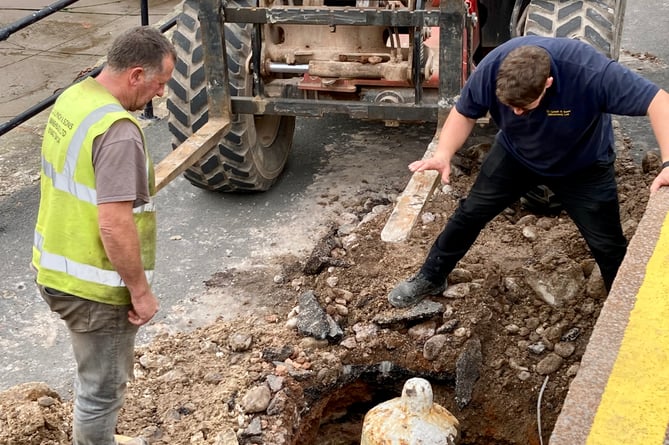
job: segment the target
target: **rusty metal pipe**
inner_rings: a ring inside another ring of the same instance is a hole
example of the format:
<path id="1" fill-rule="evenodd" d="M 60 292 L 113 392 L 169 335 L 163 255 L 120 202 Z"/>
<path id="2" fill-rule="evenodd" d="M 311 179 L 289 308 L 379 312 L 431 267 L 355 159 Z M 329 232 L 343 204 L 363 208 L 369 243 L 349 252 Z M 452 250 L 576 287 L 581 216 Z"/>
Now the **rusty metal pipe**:
<path id="1" fill-rule="evenodd" d="M 265 64 L 268 72 L 277 73 L 282 73 L 303 74 L 308 72 L 309 68 L 309 64 L 299 64 L 295 65 L 278 63 L 270 62 Z"/>
<path id="2" fill-rule="evenodd" d="M 309 63 L 309 74 L 314 76 L 325 77 L 338 77 L 368 79 L 383 79 L 397 81 L 407 81 L 410 74 L 410 69 L 407 63 L 390 63 L 366 64 L 355 62 L 346 62 L 324 61 L 315 60 Z"/>

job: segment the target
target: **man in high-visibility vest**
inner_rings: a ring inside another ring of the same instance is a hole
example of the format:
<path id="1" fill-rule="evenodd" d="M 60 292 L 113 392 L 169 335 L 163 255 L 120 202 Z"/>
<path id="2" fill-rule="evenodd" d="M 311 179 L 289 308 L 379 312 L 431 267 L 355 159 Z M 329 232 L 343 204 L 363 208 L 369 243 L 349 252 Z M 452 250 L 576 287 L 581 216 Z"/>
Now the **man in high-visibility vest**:
<path id="1" fill-rule="evenodd" d="M 67 323 L 77 364 L 73 429 L 73 444 L 80 445 L 142 444 L 144 440 L 115 436 L 117 418 L 124 401 L 127 382 L 132 378 L 135 336 L 139 327 L 152 319 L 158 309 L 158 300 L 150 288 L 155 260 L 156 226 L 153 197 L 155 193 L 153 169 L 140 125 L 130 112 L 141 110 L 154 96 L 162 96 L 175 64 L 176 54 L 173 46 L 158 30 L 148 27 L 136 27 L 117 37 L 108 53 L 106 65 L 96 79 L 88 78 L 66 89 L 56 102 L 47 122 L 42 146 L 41 197 L 34 238 L 32 265 L 37 272 L 36 281 L 45 302 Z"/>

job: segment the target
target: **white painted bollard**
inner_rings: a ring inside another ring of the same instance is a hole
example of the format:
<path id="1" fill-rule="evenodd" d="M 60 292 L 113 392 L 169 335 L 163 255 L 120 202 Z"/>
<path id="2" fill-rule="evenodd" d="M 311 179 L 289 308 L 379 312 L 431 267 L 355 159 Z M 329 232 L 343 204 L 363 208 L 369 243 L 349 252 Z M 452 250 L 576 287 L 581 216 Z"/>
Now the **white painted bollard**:
<path id="1" fill-rule="evenodd" d="M 361 445 L 457 445 L 459 438 L 459 422 L 450 412 L 441 406 L 433 403 L 433 394 L 431 386 L 427 380 L 420 378 L 411 378 L 405 382 L 401 397 L 384 402 L 371 409 L 365 416 L 362 430 Z"/>

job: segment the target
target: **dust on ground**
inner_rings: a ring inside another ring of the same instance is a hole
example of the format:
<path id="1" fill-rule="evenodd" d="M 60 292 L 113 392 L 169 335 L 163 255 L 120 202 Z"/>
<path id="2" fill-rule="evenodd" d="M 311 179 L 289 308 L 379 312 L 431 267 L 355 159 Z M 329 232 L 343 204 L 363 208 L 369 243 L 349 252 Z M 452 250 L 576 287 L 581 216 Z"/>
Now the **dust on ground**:
<path id="1" fill-rule="evenodd" d="M 252 295 L 263 307 L 235 320 L 224 320 L 187 332 L 160 335 L 136 352 L 135 376 L 118 424 L 119 433 L 144 436 L 152 444 L 281 444 L 338 445 L 359 443 L 363 416 L 372 406 L 399 395 L 404 381 L 413 375 L 426 378 L 434 385 L 435 401 L 459 418 L 462 444 L 540 444 L 539 429 L 546 443 L 578 366 L 605 297 L 597 270 L 586 246 L 571 220 L 565 215 L 535 215 L 517 203 L 491 222 L 449 278 L 449 288 L 443 296 L 431 298 L 422 311 L 391 309 L 385 298 L 393 286 L 417 270 L 433 240 L 470 186 L 489 144 L 479 140 L 460 152 L 452 184 L 433 193 L 409 242 L 398 244 L 381 243 L 379 235 L 393 207 L 390 197 L 401 190 L 370 190 L 341 203 L 346 210 L 330 227 L 323 227 L 323 237 L 309 257 L 277 257 L 263 269 L 221 271 L 206 282 L 209 299 L 220 293 L 237 293 L 241 301 Z M 17 386 L 0 395 L 0 444 L 68 444 L 72 405 L 44 385 L 35 383 Z M 640 166 L 627 157 L 627 144 L 621 144 L 616 166 L 624 231 L 630 239 L 646 207 L 649 187 L 660 161 L 650 153 Z M 308 301 L 316 302 L 331 323 L 320 336 L 300 318 Z M 543 277 L 556 300 L 537 290 L 535 276 Z M 336 196 L 322 196 L 325 203 Z"/>

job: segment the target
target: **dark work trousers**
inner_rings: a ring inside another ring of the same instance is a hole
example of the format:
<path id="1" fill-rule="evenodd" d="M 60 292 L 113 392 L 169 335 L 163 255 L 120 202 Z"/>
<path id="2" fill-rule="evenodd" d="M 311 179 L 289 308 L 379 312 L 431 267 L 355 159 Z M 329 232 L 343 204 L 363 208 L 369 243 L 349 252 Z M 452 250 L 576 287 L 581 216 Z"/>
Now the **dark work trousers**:
<path id="1" fill-rule="evenodd" d="M 533 172 L 521 164 L 499 144 L 495 142 L 483 163 L 479 174 L 467 197 L 463 199 L 432 246 L 421 269 L 424 276 L 434 283 L 443 283 L 456 264 L 467 252 L 487 223 L 536 185 L 546 185 L 553 191 L 582 234 L 600 268 L 607 292 L 610 288 L 626 252 L 627 242 L 622 232 L 614 168 L 613 164 L 596 164 L 564 177 L 544 177 Z"/>

